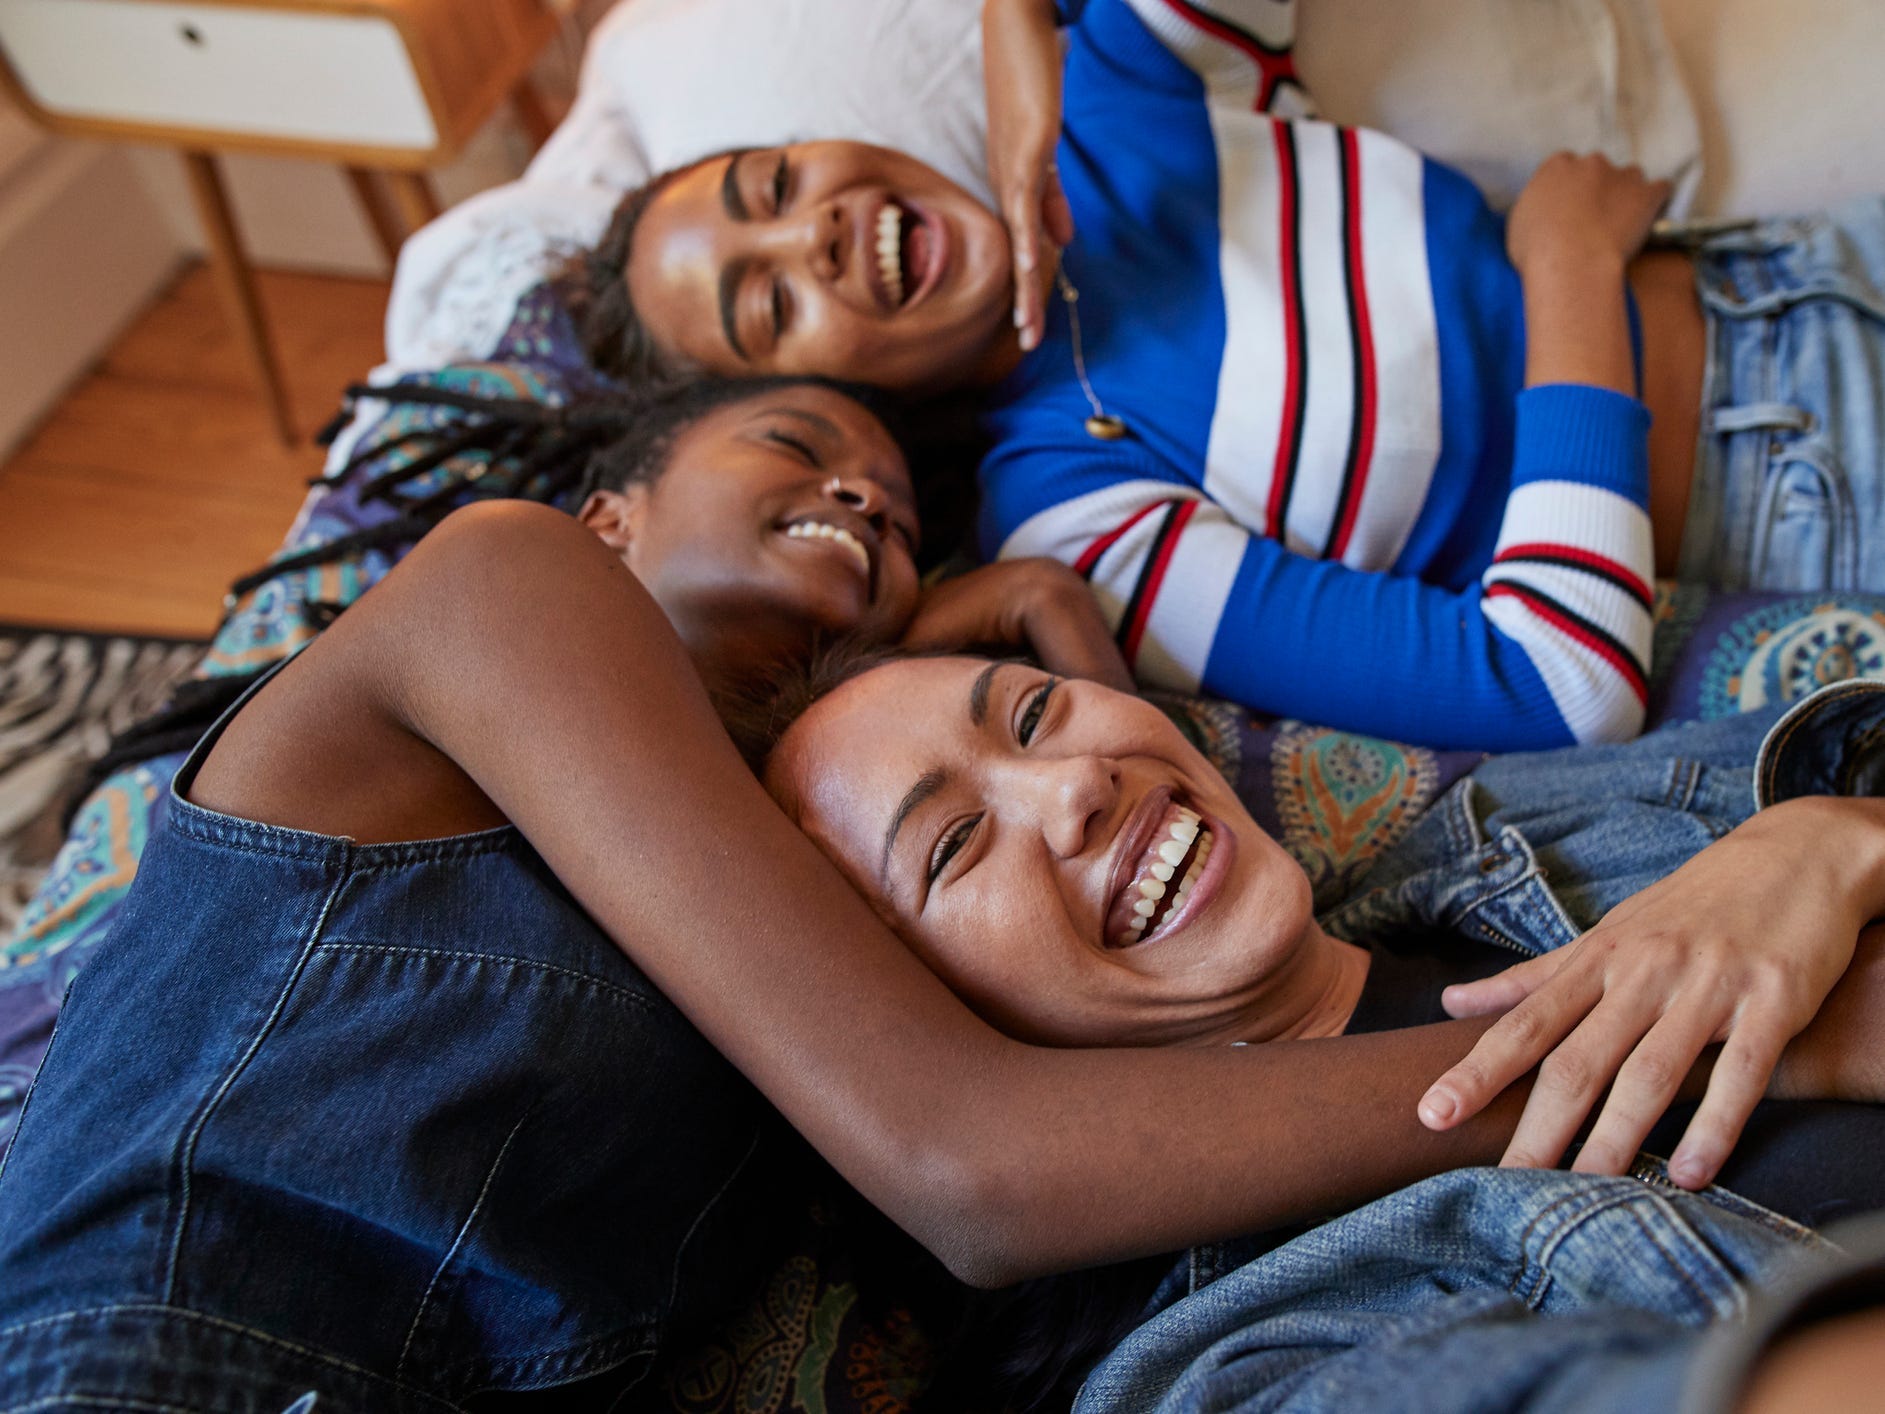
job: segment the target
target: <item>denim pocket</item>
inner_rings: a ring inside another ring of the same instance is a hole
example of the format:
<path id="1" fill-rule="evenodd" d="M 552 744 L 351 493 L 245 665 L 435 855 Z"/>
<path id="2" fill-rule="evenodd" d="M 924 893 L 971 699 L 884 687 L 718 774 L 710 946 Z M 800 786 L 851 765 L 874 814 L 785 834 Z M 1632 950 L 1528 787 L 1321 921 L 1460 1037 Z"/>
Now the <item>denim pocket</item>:
<path id="1" fill-rule="evenodd" d="M 1789 591 L 1853 588 L 1857 550 L 1853 503 L 1845 472 L 1833 449 L 1820 438 L 1797 441 L 1775 438 L 1770 445 L 1765 487 L 1754 533 L 1754 581 L 1766 590 Z"/>

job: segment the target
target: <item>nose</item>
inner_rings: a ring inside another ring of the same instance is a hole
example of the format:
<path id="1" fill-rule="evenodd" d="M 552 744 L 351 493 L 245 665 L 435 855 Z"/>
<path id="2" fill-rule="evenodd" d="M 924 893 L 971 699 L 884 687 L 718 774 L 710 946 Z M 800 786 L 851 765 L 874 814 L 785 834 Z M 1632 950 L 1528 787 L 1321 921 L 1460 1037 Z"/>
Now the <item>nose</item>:
<path id="1" fill-rule="evenodd" d="M 855 478 L 834 475 L 824 484 L 823 494 L 834 503 L 855 511 L 864 517 L 881 536 L 888 527 L 888 498 L 882 487 L 874 480 L 867 477 Z"/>
<path id="2" fill-rule="evenodd" d="M 849 258 L 850 235 L 849 226 L 843 206 L 835 200 L 805 209 L 802 213 L 789 213 L 778 234 L 781 243 L 790 247 L 812 278 L 822 283 L 834 283 L 844 274 Z"/>
<path id="3" fill-rule="evenodd" d="M 1116 769 L 1109 759 L 1086 753 L 1053 759 L 1037 754 L 1018 756 L 1011 763 L 1018 793 L 1050 849 L 1058 858 L 1075 859 L 1095 843 L 1118 803 L 1119 783 Z"/>

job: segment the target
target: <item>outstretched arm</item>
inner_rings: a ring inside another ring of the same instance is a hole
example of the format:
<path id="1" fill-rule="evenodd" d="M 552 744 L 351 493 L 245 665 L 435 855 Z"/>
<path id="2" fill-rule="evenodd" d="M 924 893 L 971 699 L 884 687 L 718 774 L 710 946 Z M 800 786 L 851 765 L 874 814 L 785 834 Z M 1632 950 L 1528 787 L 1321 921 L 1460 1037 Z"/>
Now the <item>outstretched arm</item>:
<path id="1" fill-rule="evenodd" d="M 968 1280 L 996 1283 L 1333 1212 L 1441 1168 L 1493 1159 L 1517 1113 L 1512 1104 L 1449 1135 L 1425 1133 L 1413 1115 L 1420 1083 L 1465 1053 L 1481 1022 L 1348 1039 L 1207 1050 L 1051 1051 L 1006 1040 L 973 1016 L 900 944 L 745 771 L 658 608 L 624 567 L 579 525 L 545 508 L 493 504 L 454 515 L 247 709 L 260 710 L 299 673 L 337 737 L 362 743 L 402 736 L 450 757 L 527 837 L 600 925 L 850 1181 Z M 332 774 L 331 756 L 304 767 Z"/>

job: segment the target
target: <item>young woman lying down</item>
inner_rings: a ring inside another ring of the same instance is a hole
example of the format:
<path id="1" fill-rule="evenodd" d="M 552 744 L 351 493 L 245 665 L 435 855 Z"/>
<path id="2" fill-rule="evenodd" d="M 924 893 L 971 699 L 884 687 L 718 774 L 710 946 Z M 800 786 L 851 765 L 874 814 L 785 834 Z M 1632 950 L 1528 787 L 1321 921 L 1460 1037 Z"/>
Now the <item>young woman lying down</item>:
<path id="1" fill-rule="evenodd" d="M 1619 1073 L 1651 1084 L 1591 1131 L 1579 1167 L 1613 1169 L 1639 1146 L 1708 1044 L 1725 1041 L 1712 1102 L 1721 1109 L 1771 1083 L 1778 1095 L 1877 1099 L 1873 1001 L 1885 936 L 1861 933 L 1885 908 L 1885 800 L 1834 796 L 1885 763 L 1868 735 L 1885 722 L 1885 685 L 1846 683 L 1793 709 L 1758 767 L 1771 800 L 1783 781 L 1790 798 L 1754 813 L 1756 760 L 1773 713 L 1665 729 L 1631 744 L 1495 758 L 1453 790 L 1322 920 L 1312 914 L 1308 878 L 1159 708 L 1129 694 L 1055 676 L 1030 664 L 957 657 L 874 660 L 865 655 L 801 678 L 766 724 L 783 734 L 765 760 L 770 791 L 934 971 L 981 1014 L 1013 1035 L 1046 1046 L 1222 1046 L 1363 1033 L 1512 1004 L 1551 973 L 1598 966 L 1604 988 L 1585 1033 L 1545 1062 L 1537 1090 L 1566 1089 L 1587 1107 Z M 1725 1179 L 1810 1222 L 1830 1216 L 1833 1204 L 1885 1206 L 1870 1148 L 1817 1168 L 1832 1186 L 1820 1199 L 1794 1133 L 1791 1164 L 1732 1160 Z M 1572 1137 L 1583 1110 L 1521 1129 L 1508 1159 L 1552 1163 Z M 1485 1052 L 1467 1110 L 1505 1078 Z M 1850 1115 L 1877 1129 L 1885 1112 L 1866 1105 Z M 1679 1175 L 1700 1155 L 1686 1145 L 1673 1153 Z"/>
<path id="2" fill-rule="evenodd" d="M 1020 244 L 997 215 L 914 158 L 854 143 L 809 142 L 710 157 L 629 197 L 591 264 L 591 355 L 609 370 L 815 371 L 918 393 L 971 392 L 986 405 L 981 548 L 987 556 L 1052 554 L 1089 577 L 1141 682 L 1216 693 L 1265 711 L 1428 744 L 1511 750 L 1631 736 L 1642 723 L 1654 571 L 1735 587 L 1885 587 L 1885 483 L 1876 474 L 1885 419 L 1885 203 L 1734 233 L 1692 252 L 1640 250 L 1666 188 L 1592 158 L 1554 157 L 1504 219 L 1466 181 L 1386 136 L 1311 121 L 1270 42 L 1286 39 L 1289 8 L 1269 1 L 1090 0 L 1071 12 L 1064 70 L 1048 0 L 991 0 L 986 20 L 993 162 Z M 1050 190 L 1066 193 L 1055 259 L 1024 215 Z"/>

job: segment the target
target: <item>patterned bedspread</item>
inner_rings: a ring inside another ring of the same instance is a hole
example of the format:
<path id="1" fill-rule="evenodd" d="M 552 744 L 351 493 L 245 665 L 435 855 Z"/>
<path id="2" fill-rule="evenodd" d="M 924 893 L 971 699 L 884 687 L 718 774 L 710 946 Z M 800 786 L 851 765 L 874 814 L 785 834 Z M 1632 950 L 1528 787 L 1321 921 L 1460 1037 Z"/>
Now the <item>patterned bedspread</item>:
<path id="1" fill-rule="evenodd" d="M 935 1348 L 897 1285 L 857 1281 L 843 1223 L 815 1204 L 798 1251 L 777 1270 L 750 1310 L 718 1331 L 667 1374 L 664 1393 L 674 1410 L 901 1410 L 921 1391 L 935 1363 Z M 1426 750 L 1290 721 L 1269 721 L 1222 701 L 1166 697 L 1159 701 L 1235 785 L 1258 822 L 1283 841 L 1310 874 L 1322 908 L 1338 898 L 1423 809 L 1480 758 L 1471 753 Z M 307 552 L 344 545 L 401 513 L 384 486 L 461 501 L 489 493 L 494 459 L 478 451 L 422 467 L 423 433 L 462 415 L 453 409 L 368 401 L 336 442 L 329 466 L 346 467 L 358 448 L 385 448 L 314 489 L 274 562 L 282 566 L 237 598 L 197 674 L 206 677 L 250 673 L 298 651 L 329 619 L 380 580 L 410 544 L 348 550 L 296 567 Z M 1707 719 L 1802 695 L 1824 682 L 1852 676 L 1885 677 L 1885 595 L 1756 595 L 1664 586 L 1657 597 L 1650 722 Z M 109 927 L 163 807 L 179 754 L 148 760 L 109 778 L 84 802 L 53 868 L 10 938 L 0 939 L 0 1146 L 3 1150 L 69 983 Z M 558 403 L 601 385 L 584 364 L 561 306 L 541 286 L 526 297 L 490 360 L 406 378 L 446 388 Z"/>

